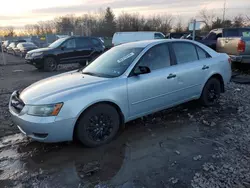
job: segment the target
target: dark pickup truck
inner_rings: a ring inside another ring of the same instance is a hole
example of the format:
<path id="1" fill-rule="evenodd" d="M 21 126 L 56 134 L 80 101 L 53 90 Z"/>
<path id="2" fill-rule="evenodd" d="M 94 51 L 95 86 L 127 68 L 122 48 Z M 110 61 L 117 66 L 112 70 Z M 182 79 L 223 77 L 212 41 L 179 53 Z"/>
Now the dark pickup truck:
<path id="1" fill-rule="evenodd" d="M 223 29 L 222 37 L 217 39 L 217 46 L 216 48 L 217 52 L 223 53 L 227 53 L 231 58 L 232 62 L 245 63 L 250 63 L 250 29 L 249 27 L 247 28 L 233 28 Z"/>
<path id="2" fill-rule="evenodd" d="M 214 50 L 216 50 L 217 39 L 221 37 L 222 37 L 222 35 L 223 29 L 219 28 L 220 29 L 215 29 L 210 31 L 208 35 L 201 40 L 196 40 L 199 42 L 213 49 Z"/>

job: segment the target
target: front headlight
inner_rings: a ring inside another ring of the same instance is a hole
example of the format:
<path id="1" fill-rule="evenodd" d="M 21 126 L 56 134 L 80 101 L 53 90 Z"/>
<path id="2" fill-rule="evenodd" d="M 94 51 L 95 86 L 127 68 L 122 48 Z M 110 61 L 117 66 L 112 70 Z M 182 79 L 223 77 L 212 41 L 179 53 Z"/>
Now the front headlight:
<path id="1" fill-rule="evenodd" d="M 32 105 L 28 106 L 27 104 L 27 114 L 34 116 L 57 116 L 61 109 L 63 105 L 63 103 L 57 103 L 59 104 L 44 105 L 30 106 Z"/>
<path id="2" fill-rule="evenodd" d="M 33 57 L 39 56 L 43 54 L 43 52 L 35 52 L 30 55 Z"/>

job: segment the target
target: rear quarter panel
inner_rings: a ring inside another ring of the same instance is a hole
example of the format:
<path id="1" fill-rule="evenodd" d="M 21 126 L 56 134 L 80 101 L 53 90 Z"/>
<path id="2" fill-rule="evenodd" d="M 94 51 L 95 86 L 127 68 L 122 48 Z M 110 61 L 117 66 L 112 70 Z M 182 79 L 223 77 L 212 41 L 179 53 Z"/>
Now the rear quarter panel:
<path id="1" fill-rule="evenodd" d="M 231 65 L 228 60 L 229 58 L 229 56 L 225 53 L 218 53 L 210 48 L 206 46 L 203 44 L 195 42 L 198 45 L 204 49 L 209 53 L 211 57 L 208 64 L 210 68 L 207 70 L 210 72 L 207 72 L 205 80 L 206 81 L 202 87 L 202 89 L 209 78 L 216 74 L 220 74 L 222 77 L 225 85 L 229 83 L 231 78 L 232 71 L 231 70 Z"/>
<path id="2" fill-rule="evenodd" d="M 231 69 L 231 65 L 228 60 L 229 58 L 230 57 L 226 54 L 222 53 L 218 53 L 218 55 L 213 57 L 210 62 L 209 69 L 209 74 L 207 74 L 207 76 L 206 81 L 214 75 L 218 74 L 222 76 L 224 84 L 225 85 L 227 85 L 230 81 L 232 72 Z"/>

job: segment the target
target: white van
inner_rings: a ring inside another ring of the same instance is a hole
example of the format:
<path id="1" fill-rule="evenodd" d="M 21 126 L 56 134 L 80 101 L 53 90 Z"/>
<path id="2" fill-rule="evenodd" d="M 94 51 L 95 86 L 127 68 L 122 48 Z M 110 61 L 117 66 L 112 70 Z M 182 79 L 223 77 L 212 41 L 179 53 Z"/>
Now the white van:
<path id="1" fill-rule="evenodd" d="M 125 43 L 139 41 L 146 40 L 163 39 L 165 38 L 165 35 L 163 33 L 159 32 L 153 32 L 149 31 L 145 32 L 138 31 L 140 32 L 116 32 L 113 37 L 112 42 L 113 46 L 114 46 Z"/>

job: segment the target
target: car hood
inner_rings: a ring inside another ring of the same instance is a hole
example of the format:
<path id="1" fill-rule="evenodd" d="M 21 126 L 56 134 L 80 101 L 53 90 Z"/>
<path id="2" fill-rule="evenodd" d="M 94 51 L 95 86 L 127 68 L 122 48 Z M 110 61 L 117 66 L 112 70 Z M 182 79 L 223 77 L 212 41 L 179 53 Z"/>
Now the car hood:
<path id="1" fill-rule="evenodd" d="M 30 53 L 41 52 L 45 52 L 51 50 L 51 48 L 40 48 L 27 52 Z"/>
<path id="2" fill-rule="evenodd" d="M 20 97 L 26 105 L 27 104 L 39 104 L 44 103 L 46 104 L 48 98 L 55 98 L 55 101 L 48 101 L 54 103 L 59 102 L 63 102 L 61 97 L 62 97 L 66 94 L 64 93 L 70 94 L 79 89 L 110 80 L 109 78 L 96 77 L 88 75 L 85 75 L 80 72 L 79 72 L 73 71 L 75 72 L 71 72 L 62 74 L 45 79 L 44 79 L 33 84 L 28 87 L 21 92 Z"/>

